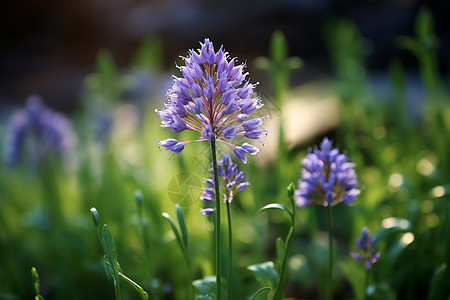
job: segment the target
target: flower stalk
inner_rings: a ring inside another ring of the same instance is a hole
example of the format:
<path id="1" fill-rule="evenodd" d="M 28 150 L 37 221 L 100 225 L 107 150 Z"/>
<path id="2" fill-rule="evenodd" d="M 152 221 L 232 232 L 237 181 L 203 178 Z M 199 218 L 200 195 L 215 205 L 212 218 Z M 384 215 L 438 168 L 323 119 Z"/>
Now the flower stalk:
<path id="1" fill-rule="evenodd" d="M 232 226 L 231 219 L 230 202 L 226 201 L 227 212 L 228 224 L 229 244 L 229 250 L 228 259 L 229 263 L 228 268 L 228 291 L 229 289 L 228 296 L 228 300 L 231 300 L 231 296 L 232 284 L 231 285 L 232 277 L 232 267 L 233 263 L 232 248 Z"/>
<path id="2" fill-rule="evenodd" d="M 333 265 L 333 223 L 332 212 L 332 208 L 333 207 L 330 206 L 326 207 L 327 213 L 328 232 L 329 234 L 329 251 L 328 266 L 327 287 L 327 297 L 326 299 L 330 300 L 332 299 L 333 291 L 332 279 Z"/>
<path id="3" fill-rule="evenodd" d="M 215 138 L 213 137 L 211 141 L 212 160 L 214 176 L 215 189 L 216 211 L 215 239 L 216 261 L 216 292 L 217 300 L 221 300 L 222 293 L 221 288 L 222 288 L 221 281 L 222 278 L 221 273 L 221 217 L 220 205 L 219 182 L 219 178 L 217 168 L 217 160 Z"/>

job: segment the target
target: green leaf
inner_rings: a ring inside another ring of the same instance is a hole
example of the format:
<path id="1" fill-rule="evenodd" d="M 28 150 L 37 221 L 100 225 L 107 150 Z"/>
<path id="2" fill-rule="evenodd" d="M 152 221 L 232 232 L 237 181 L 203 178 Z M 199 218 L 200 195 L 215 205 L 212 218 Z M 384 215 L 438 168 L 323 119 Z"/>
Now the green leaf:
<path id="1" fill-rule="evenodd" d="M 99 74 L 101 79 L 105 85 L 114 82 L 117 77 L 117 69 L 116 64 L 114 58 L 109 50 L 105 49 L 101 49 L 98 54 L 97 59 L 96 65 L 97 67 L 97 71 Z"/>
<path id="2" fill-rule="evenodd" d="M 255 277 L 260 284 L 264 287 L 271 287 L 272 291 L 276 290 L 278 283 L 278 275 L 274 267 L 274 265 L 272 261 L 268 261 L 260 264 L 252 265 L 248 266 L 247 269 L 254 273 Z"/>
<path id="3" fill-rule="evenodd" d="M 99 226 L 99 216 L 98 212 L 95 207 L 92 207 L 90 210 L 91 213 L 93 218 L 94 225 L 97 227 Z"/>
<path id="4" fill-rule="evenodd" d="M 180 227 L 181 233 L 183 240 L 185 249 L 187 249 L 188 241 L 187 229 L 186 226 L 183 214 L 181 207 L 177 204 L 176 206 L 176 210 L 178 221 Z"/>
<path id="5" fill-rule="evenodd" d="M 168 213 L 164 212 L 163 211 L 162 216 L 167 219 L 171 226 L 182 252 L 184 252 L 185 251 L 183 243 L 178 230 L 170 215 Z"/>
<path id="6" fill-rule="evenodd" d="M 103 259 L 103 264 L 105 272 L 109 281 L 114 284 L 114 271 L 111 265 L 107 260 L 106 256 L 104 256 Z"/>
<path id="7" fill-rule="evenodd" d="M 364 289 L 365 271 L 360 264 L 352 259 L 349 258 L 344 261 L 338 262 L 338 266 L 344 276 L 353 288 L 354 298 L 360 300 L 364 299 L 365 293 Z"/>
<path id="8" fill-rule="evenodd" d="M 281 274 L 281 272 L 282 262 L 283 262 L 286 250 L 285 244 L 281 237 L 278 237 L 276 241 L 276 248 L 278 263 L 278 273 Z"/>
<path id="9" fill-rule="evenodd" d="M 429 8 L 426 7 L 422 7 L 419 11 L 416 19 L 415 28 L 415 33 L 419 38 L 423 39 L 427 39 L 433 35 L 434 33 L 434 26 L 433 17 L 431 12 Z"/>
<path id="10" fill-rule="evenodd" d="M 276 203 L 272 203 L 265 206 L 258 210 L 258 214 L 259 213 L 266 210 L 271 209 L 278 209 L 283 210 L 288 213 L 292 220 L 293 216 L 292 212 L 288 209 L 288 208 L 281 204 Z"/>
<path id="11" fill-rule="evenodd" d="M 211 300 L 215 300 L 216 298 L 216 277 L 214 276 L 209 276 L 202 279 L 197 280 L 193 281 L 193 284 L 197 291 L 198 295 L 198 299 Z"/>
<path id="12" fill-rule="evenodd" d="M 270 55 L 272 59 L 275 63 L 282 63 L 288 56 L 288 45 L 285 36 L 282 31 L 278 30 L 276 30 L 272 35 L 270 43 Z"/>
<path id="13" fill-rule="evenodd" d="M 431 279 L 430 286 L 431 286 L 429 292 L 427 299 L 430 300 L 438 299 L 442 299 L 442 295 L 436 295 L 436 291 L 438 287 L 445 284 L 442 280 L 446 271 L 447 267 L 447 263 L 443 263 L 437 268 L 436 269 Z"/>
<path id="14" fill-rule="evenodd" d="M 105 256 L 105 260 L 104 264 L 106 273 L 109 278 L 111 271 L 108 267 L 108 263 L 112 269 L 112 273 L 113 281 L 115 288 L 116 299 L 121 299 L 120 289 L 119 274 L 117 258 L 117 253 L 115 245 L 114 240 L 106 224 L 105 224 L 102 230 L 102 238 L 104 246 Z"/>
<path id="15" fill-rule="evenodd" d="M 259 290 L 252 296 L 251 300 L 266 300 L 269 293 L 270 293 L 271 289 L 270 287 L 264 287 Z"/>
<path id="16" fill-rule="evenodd" d="M 136 56 L 135 54 L 134 63 L 135 67 L 153 71 L 159 71 L 162 69 L 163 53 L 164 51 L 162 42 L 159 38 L 149 37 L 144 39 L 144 40 L 138 49 Z"/>
<path id="17" fill-rule="evenodd" d="M 124 280 L 135 289 L 143 300 L 145 300 L 149 299 L 147 292 L 139 285 L 135 282 L 120 272 L 119 274 L 122 279 Z"/>

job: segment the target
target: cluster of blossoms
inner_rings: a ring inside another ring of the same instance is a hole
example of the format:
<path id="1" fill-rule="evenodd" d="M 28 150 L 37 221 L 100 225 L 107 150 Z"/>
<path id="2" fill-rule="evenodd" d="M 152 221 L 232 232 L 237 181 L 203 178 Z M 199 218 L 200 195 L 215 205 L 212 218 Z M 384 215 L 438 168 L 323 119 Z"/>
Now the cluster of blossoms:
<path id="1" fill-rule="evenodd" d="M 61 155 L 68 153 L 74 146 L 76 141 L 72 126 L 69 120 L 62 115 L 44 106 L 39 96 L 33 95 L 27 99 L 25 108 L 15 113 L 12 117 L 8 126 L 5 147 L 5 159 L 8 164 L 14 164 L 18 162 L 21 154 L 26 144 L 28 135 L 32 140 L 31 150 L 33 154 L 38 161 L 53 153 Z"/>
<path id="2" fill-rule="evenodd" d="M 357 261 L 362 263 L 367 270 L 371 269 L 373 264 L 379 260 L 380 256 L 380 252 L 377 252 L 374 246 L 374 241 L 373 237 L 369 234 L 369 230 L 365 226 L 361 231 L 361 235 L 357 241 L 356 245 L 360 253 L 351 252 L 351 256 Z"/>
<path id="3" fill-rule="evenodd" d="M 244 172 L 242 171 L 238 172 L 237 165 L 233 163 L 229 154 L 224 154 L 222 160 L 217 162 L 217 167 L 219 178 L 219 184 L 222 188 L 223 193 L 222 194 L 224 203 L 231 203 L 233 199 L 234 194 L 238 192 L 242 192 L 251 183 L 244 181 Z M 199 198 L 206 203 L 212 203 L 215 196 L 214 187 L 215 189 L 214 172 L 211 167 L 211 178 L 204 179 L 204 180 L 210 188 L 203 188 L 203 195 Z M 202 213 L 207 216 L 211 215 L 215 210 L 211 208 L 207 208 L 205 209 L 201 209 Z"/>
<path id="4" fill-rule="evenodd" d="M 178 67 L 182 74 L 182 78 L 173 77 L 173 87 L 166 93 L 165 108 L 160 111 L 156 111 L 162 122 L 162 127 L 169 128 L 177 134 L 185 130 L 191 130 L 201 135 L 198 140 L 180 142 L 175 139 L 167 139 L 158 143 L 175 154 L 179 154 L 184 148 L 186 144 L 203 141 L 218 141 L 233 148 L 236 155 L 242 162 L 247 163 L 246 154 L 255 154 L 259 152 L 258 148 L 248 143 L 239 144 L 235 138 L 240 136 L 257 140 L 267 132 L 259 128 L 265 118 L 249 118 L 250 114 L 262 107 L 261 100 L 253 95 L 255 85 L 246 80 L 247 73 L 243 72 L 245 64 L 235 65 L 235 59 L 230 59 L 228 53 L 221 48 L 216 53 L 212 43 L 206 38 L 198 52 L 191 50 L 188 57 L 184 58 L 185 66 Z"/>
<path id="5" fill-rule="evenodd" d="M 356 173 L 354 170 L 355 164 L 348 162 L 346 155 L 340 154 L 338 149 L 332 149 L 332 142 L 326 138 L 322 142 L 319 150 L 317 147 L 302 160 L 304 167 L 301 171 L 301 178 L 298 183 L 299 187 L 295 192 L 297 205 L 304 206 L 315 204 L 326 206 L 333 206 L 341 202 L 348 204 L 354 201 L 361 191 L 355 188 L 358 184 Z"/>

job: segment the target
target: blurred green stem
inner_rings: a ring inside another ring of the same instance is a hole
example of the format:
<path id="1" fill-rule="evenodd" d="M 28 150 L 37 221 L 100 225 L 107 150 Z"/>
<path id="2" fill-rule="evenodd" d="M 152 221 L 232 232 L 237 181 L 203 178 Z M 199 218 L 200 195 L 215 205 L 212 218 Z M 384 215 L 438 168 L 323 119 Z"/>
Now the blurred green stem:
<path id="1" fill-rule="evenodd" d="M 280 276 L 277 288 L 273 299 L 277 300 L 280 299 L 284 299 L 284 295 L 286 276 L 286 270 L 291 237 L 294 235 L 295 221 L 295 209 L 294 192 L 295 188 L 292 182 L 287 189 L 288 193 L 288 197 L 291 203 L 292 208 L 291 221 L 291 227 L 285 241 L 284 251 L 283 258 L 281 262 L 281 270 L 279 276 Z"/>
<path id="2" fill-rule="evenodd" d="M 192 280 L 191 265 L 187 251 L 187 249 L 184 251 L 183 252 L 184 258 L 186 262 L 187 271 L 188 281 L 187 279 L 188 285 L 188 291 L 190 299 L 195 299 L 194 290 L 194 288 L 192 284 Z"/>
<path id="3" fill-rule="evenodd" d="M 365 284 L 364 289 L 364 299 L 367 299 L 367 290 L 369 286 L 370 270 L 371 269 L 367 269 L 366 272 Z"/>
<path id="4" fill-rule="evenodd" d="M 227 200 L 226 204 L 227 208 L 228 225 L 229 239 L 229 254 L 228 279 L 228 289 L 229 291 L 228 296 L 228 300 L 231 300 L 231 295 L 232 287 L 231 289 L 232 273 L 232 266 L 233 262 L 232 255 L 232 230 L 231 219 L 230 204 Z"/>
<path id="5" fill-rule="evenodd" d="M 147 236 L 148 238 L 148 233 L 146 224 L 144 222 L 142 203 L 140 205 L 138 202 L 138 211 L 139 221 L 141 228 L 142 240 L 143 240 L 145 255 L 144 254 L 146 269 L 147 275 L 149 276 L 149 280 L 151 280 L 152 274 L 150 263 L 149 250 L 150 252 L 149 242 Z"/>
<path id="6" fill-rule="evenodd" d="M 221 285 L 221 228 L 221 223 L 220 218 L 221 214 L 220 209 L 220 203 L 219 184 L 217 166 L 216 147 L 216 143 L 214 135 L 211 140 L 211 144 L 212 158 L 214 177 L 215 185 L 216 215 L 215 238 L 216 262 L 216 292 L 217 300 L 221 300 L 222 296 Z"/>
<path id="7" fill-rule="evenodd" d="M 333 227 L 332 210 L 331 205 L 326 206 L 327 214 L 328 229 L 329 235 L 329 263 L 328 268 L 327 289 L 327 300 L 331 300 L 333 295 L 332 288 L 332 282 L 333 260 Z"/>

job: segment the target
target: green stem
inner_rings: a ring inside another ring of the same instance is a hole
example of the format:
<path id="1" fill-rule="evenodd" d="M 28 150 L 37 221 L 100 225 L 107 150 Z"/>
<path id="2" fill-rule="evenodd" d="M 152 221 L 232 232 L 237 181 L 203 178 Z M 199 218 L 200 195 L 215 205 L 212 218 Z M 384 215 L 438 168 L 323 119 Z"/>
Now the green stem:
<path id="1" fill-rule="evenodd" d="M 188 292 L 190 299 L 194 299 L 195 297 L 192 282 L 191 264 L 190 261 L 189 256 L 187 252 L 187 250 L 186 248 L 183 252 L 183 253 L 185 260 L 187 269 L 187 273 L 188 281 L 187 279 L 188 285 Z"/>
<path id="2" fill-rule="evenodd" d="M 233 262 L 232 255 L 232 230 L 231 219 L 230 204 L 227 200 L 226 204 L 227 208 L 228 225 L 229 237 L 229 257 L 228 276 L 228 289 L 229 291 L 228 296 L 228 300 L 231 300 L 231 295 L 232 287 L 231 289 L 232 273 L 232 266 Z"/>
<path id="3" fill-rule="evenodd" d="M 329 234 L 329 258 L 327 288 L 327 300 L 331 300 L 332 298 L 333 293 L 332 288 L 332 282 L 333 260 L 333 227 L 332 210 L 331 205 L 330 205 L 326 207 L 327 213 L 328 228 Z"/>
<path id="4" fill-rule="evenodd" d="M 120 283 L 118 282 L 114 282 L 115 296 L 115 300 L 120 300 L 122 299 L 121 294 L 120 287 Z"/>
<path id="5" fill-rule="evenodd" d="M 146 272 L 149 279 L 150 281 L 152 277 L 152 269 L 151 271 L 149 252 L 150 247 L 149 245 L 147 228 L 144 222 L 143 209 L 138 203 L 138 213 L 139 221 L 141 228 L 141 232 L 145 254 L 144 255 L 146 268 Z"/>
<path id="6" fill-rule="evenodd" d="M 291 238 L 294 234 L 295 222 L 295 206 L 293 198 L 294 189 L 292 183 L 288 188 L 288 193 L 292 206 L 291 227 L 286 238 L 284 255 L 283 257 L 280 277 L 276 291 L 273 299 L 277 300 L 280 299 L 284 299 L 284 293 L 286 277 L 286 269 L 289 251 Z"/>
<path id="7" fill-rule="evenodd" d="M 364 291 L 364 299 L 367 299 L 367 290 L 369 286 L 370 270 L 369 268 L 366 272 L 365 284 Z"/>
<path id="8" fill-rule="evenodd" d="M 284 299 L 284 291 L 286 276 L 286 268 L 289 249 L 290 243 L 290 239 L 293 234 L 294 228 L 294 226 L 292 226 L 286 239 L 284 256 L 282 262 L 279 283 L 278 281 L 278 286 L 275 293 L 274 299 Z"/>
<path id="9" fill-rule="evenodd" d="M 216 148 L 215 138 L 213 135 L 211 142 L 212 159 L 214 176 L 215 186 L 216 217 L 215 238 L 216 262 L 216 292 L 217 300 L 221 300 L 222 296 L 221 277 L 222 279 L 221 272 L 221 223 L 220 218 L 221 214 L 220 209 L 220 203 L 219 184 L 217 167 Z"/>

